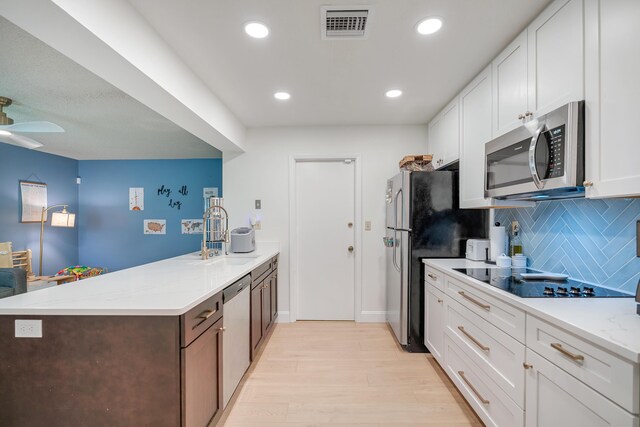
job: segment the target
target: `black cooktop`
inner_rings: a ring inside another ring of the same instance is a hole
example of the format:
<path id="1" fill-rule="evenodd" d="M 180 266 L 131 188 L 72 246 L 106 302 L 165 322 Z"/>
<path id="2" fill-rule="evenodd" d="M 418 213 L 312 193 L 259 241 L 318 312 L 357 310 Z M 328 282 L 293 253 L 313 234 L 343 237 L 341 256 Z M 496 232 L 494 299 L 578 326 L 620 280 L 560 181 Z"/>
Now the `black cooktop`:
<path id="1" fill-rule="evenodd" d="M 539 271 L 527 268 L 463 268 L 454 270 L 493 286 L 523 298 L 578 298 L 633 297 L 633 295 L 571 279 L 562 281 L 540 280 L 525 280 L 520 273 L 539 273 Z"/>

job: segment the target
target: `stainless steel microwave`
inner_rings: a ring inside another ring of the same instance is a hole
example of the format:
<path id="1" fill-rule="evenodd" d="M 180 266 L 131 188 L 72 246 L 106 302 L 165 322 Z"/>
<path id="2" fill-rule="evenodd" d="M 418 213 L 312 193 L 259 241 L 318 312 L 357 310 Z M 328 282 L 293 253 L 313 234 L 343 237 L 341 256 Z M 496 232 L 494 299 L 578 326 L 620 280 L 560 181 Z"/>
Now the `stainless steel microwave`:
<path id="1" fill-rule="evenodd" d="M 584 197 L 584 101 L 569 103 L 547 114 L 531 120 L 525 124 L 485 144 L 485 197 L 514 200 L 543 200 L 563 198 Z"/>

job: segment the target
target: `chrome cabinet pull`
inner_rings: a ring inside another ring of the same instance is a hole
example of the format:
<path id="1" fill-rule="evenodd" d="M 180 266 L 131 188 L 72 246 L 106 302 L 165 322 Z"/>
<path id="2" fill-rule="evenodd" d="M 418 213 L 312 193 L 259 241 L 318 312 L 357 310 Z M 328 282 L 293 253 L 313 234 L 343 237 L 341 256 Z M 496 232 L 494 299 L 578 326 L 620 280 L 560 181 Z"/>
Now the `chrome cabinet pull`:
<path id="1" fill-rule="evenodd" d="M 488 404 L 491 402 L 490 401 L 482 397 L 475 387 L 472 385 L 466 377 L 464 373 L 464 371 L 458 371 L 458 373 L 463 380 L 483 404 Z"/>
<path id="2" fill-rule="evenodd" d="M 444 301 L 441 299 L 437 299 L 438 304 L 439 303 L 442 303 Z"/>
<path id="3" fill-rule="evenodd" d="M 218 311 L 217 309 L 213 310 L 208 310 L 203 312 L 198 316 L 196 317 L 203 319 L 208 319 Z"/>
<path id="4" fill-rule="evenodd" d="M 488 311 L 490 310 L 490 305 L 481 303 L 481 302 L 465 294 L 464 291 L 458 291 L 459 295 L 476 305 Z"/>
<path id="5" fill-rule="evenodd" d="M 584 356 L 579 354 L 574 354 L 562 347 L 563 346 L 559 343 L 551 343 L 550 346 L 558 351 L 564 355 L 575 361 L 584 361 Z"/>
<path id="6" fill-rule="evenodd" d="M 583 184 L 584 187 L 591 187 L 593 186 L 593 182 L 591 181 L 584 181 Z"/>
<path id="7" fill-rule="evenodd" d="M 529 363 L 525 362 L 523 362 L 523 366 L 525 370 L 527 370 L 533 368 L 533 365 Z"/>
<path id="8" fill-rule="evenodd" d="M 219 330 L 217 331 L 224 332 L 226 331 L 226 327 L 221 327 L 217 329 Z"/>
<path id="9" fill-rule="evenodd" d="M 518 116 L 518 120 L 520 120 L 524 119 L 525 116 L 523 114 L 519 114 Z"/>
<path id="10" fill-rule="evenodd" d="M 489 347 L 484 345 L 477 340 L 477 339 L 467 332 L 463 326 L 458 326 L 458 329 L 468 338 L 481 349 L 485 351 L 489 351 L 490 349 Z"/>
<path id="11" fill-rule="evenodd" d="M 437 280 L 438 278 L 439 277 L 430 273 L 428 273 L 428 277 L 429 277 L 434 280 Z"/>

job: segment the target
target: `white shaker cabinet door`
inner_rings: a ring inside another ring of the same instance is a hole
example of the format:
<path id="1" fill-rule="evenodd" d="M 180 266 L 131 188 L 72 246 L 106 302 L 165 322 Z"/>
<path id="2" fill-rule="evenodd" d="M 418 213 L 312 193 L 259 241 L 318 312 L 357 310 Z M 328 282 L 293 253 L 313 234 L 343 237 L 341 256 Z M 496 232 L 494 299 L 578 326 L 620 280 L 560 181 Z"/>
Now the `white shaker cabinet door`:
<path id="1" fill-rule="evenodd" d="M 433 164 L 436 169 L 441 168 L 459 159 L 459 122 L 458 99 L 457 97 L 447 105 L 429 124 L 429 144 L 431 152 L 433 155 Z"/>
<path id="2" fill-rule="evenodd" d="M 444 332 L 445 328 L 444 319 L 445 311 L 444 307 L 445 303 L 445 298 L 443 293 L 428 283 L 424 283 L 426 287 L 425 298 L 425 345 L 440 364 L 444 366 L 443 354 L 444 348 Z"/>
<path id="3" fill-rule="evenodd" d="M 585 70 L 586 111 L 585 115 L 586 135 L 586 196 L 592 198 L 640 196 L 640 134 L 636 128 L 640 115 L 640 4 L 639 0 L 585 0 L 586 65 Z"/>
<path id="4" fill-rule="evenodd" d="M 527 63 L 528 59 L 527 48 L 527 33 L 525 29 L 492 63 L 493 93 L 493 138 L 497 137 L 521 125 L 528 106 L 528 98 Z"/>
<path id="5" fill-rule="evenodd" d="M 545 114 L 571 101 L 579 101 L 584 99 L 584 23 L 583 0 L 556 0 L 537 17 L 528 27 L 528 78 L 529 82 L 528 93 L 528 110 L 534 113 L 535 117 Z"/>
<path id="6" fill-rule="evenodd" d="M 638 427 L 638 417 L 630 414 L 533 351 L 526 348 L 526 361 L 531 367 L 526 370 L 526 401 L 525 414 L 527 427 L 544 427 L 551 426 L 574 427 Z"/>
<path id="7" fill-rule="evenodd" d="M 485 144 L 491 140 L 492 136 L 491 122 L 492 118 L 491 67 L 487 67 L 460 93 L 460 208 L 473 208 L 484 207 L 488 204 L 484 196 L 485 178 L 484 174 L 485 164 Z"/>

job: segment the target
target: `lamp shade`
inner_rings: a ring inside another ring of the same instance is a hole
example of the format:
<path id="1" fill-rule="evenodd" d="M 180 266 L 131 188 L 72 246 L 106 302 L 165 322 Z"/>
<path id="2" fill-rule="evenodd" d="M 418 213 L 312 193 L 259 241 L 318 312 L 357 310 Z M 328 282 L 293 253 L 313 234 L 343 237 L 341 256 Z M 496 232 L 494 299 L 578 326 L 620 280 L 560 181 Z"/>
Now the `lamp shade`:
<path id="1" fill-rule="evenodd" d="M 51 226 L 58 227 L 75 227 L 75 214 L 66 212 L 66 210 L 62 212 L 56 212 L 52 213 L 51 222 Z"/>

